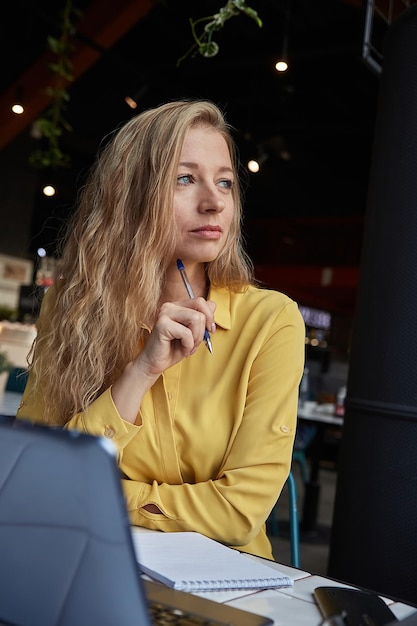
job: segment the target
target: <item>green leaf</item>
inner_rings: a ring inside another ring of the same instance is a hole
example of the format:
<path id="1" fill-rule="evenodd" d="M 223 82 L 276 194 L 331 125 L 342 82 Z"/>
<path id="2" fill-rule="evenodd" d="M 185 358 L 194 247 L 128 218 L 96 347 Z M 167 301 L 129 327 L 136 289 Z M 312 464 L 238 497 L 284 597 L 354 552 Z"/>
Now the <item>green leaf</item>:
<path id="1" fill-rule="evenodd" d="M 199 51 L 201 55 L 207 58 L 209 58 L 213 57 L 218 54 L 219 48 L 218 44 L 215 42 L 211 41 L 203 44 L 200 46 Z"/>
<path id="2" fill-rule="evenodd" d="M 215 56 L 219 50 L 219 45 L 212 40 L 212 34 L 224 27 L 226 21 L 242 13 L 255 20 L 258 26 L 262 28 L 262 21 L 259 17 L 257 11 L 247 5 L 245 0 L 228 0 L 224 6 L 220 8 L 218 12 L 210 16 L 194 20 L 190 17 L 189 20 L 195 44 L 190 50 L 177 61 L 177 67 L 197 46 L 201 55 L 207 58 Z M 201 36 L 197 32 L 197 27 L 206 21 Z"/>
<path id="3" fill-rule="evenodd" d="M 48 46 L 51 51 L 56 54 L 58 54 L 62 53 L 62 44 L 59 39 L 56 38 L 48 35 L 47 40 Z"/>

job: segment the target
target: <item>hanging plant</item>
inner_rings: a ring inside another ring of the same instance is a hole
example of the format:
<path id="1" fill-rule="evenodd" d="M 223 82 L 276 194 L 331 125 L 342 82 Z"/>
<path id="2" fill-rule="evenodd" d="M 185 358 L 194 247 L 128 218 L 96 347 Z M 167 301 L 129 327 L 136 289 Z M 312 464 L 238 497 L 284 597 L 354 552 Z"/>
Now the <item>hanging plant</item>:
<path id="1" fill-rule="evenodd" d="M 247 5 L 245 0 L 228 0 L 226 4 L 221 8 L 218 13 L 202 18 L 189 20 L 194 41 L 195 42 L 185 55 L 178 60 L 177 66 L 196 49 L 203 57 L 210 58 L 215 56 L 219 51 L 219 46 L 213 39 L 213 34 L 223 28 L 226 21 L 235 16 L 245 14 L 256 21 L 258 26 L 262 28 L 262 22 L 258 15 L 257 11 Z M 204 23 L 206 23 L 201 33 L 197 35 L 197 28 Z"/>
<path id="2" fill-rule="evenodd" d="M 79 19 L 81 12 L 72 5 L 72 0 L 67 0 L 61 15 L 61 35 L 57 38 L 49 36 L 47 40 L 48 47 L 56 59 L 48 65 L 54 77 L 53 83 L 45 89 L 45 93 L 51 98 L 52 104 L 35 123 L 37 130 L 45 142 L 45 147 L 34 151 L 30 156 L 30 165 L 39 168 L 46 168 L 69 167 L 70 159 L 68 155 L 64 153 L 60 145 L 60 141 L 64 130 L 71 131 L 71 127 L 63 115 L 70 98 L 67 85 L 74 80 L 70 55 L 72 50 L 71 39 L 75 32 L 74 20 Z"/>
<path id="3" fill-rule="evenodd" d="M 74 80 L 72 72 L 71 52 L 73 48 L 71 44 L 71 38 L 76 32 L 74 21 L 79 19 L 82 12 L 73 6 L 72 0 L 66 0 L 61 17 L 61 35 L 57 38 L 50 35 L 47 39 L 49 49 L 56 58 L 49 66 L 55 78 L 52 84 L 46 88 L 45 92 L 51 97 L 52 103 L 42 116 L 35 122 L 36 129 L 44 140 L 45 147 L 34 151 L 30 156 L 30 164 L 37 168 L 53 168 L 70 166 L 70 157 L 62 151 L 60 141 L 64 131 L 71 132 L 72 128 L 64 116 L 70 97 L 66 86 Z M 214 57 L 219 52 L 219 46 L 213 39 L 213 34 L 223 28 L 226 21 L 235 16 L 245 14 L 256 21 L 260 28 L 263 24 L 255 10 L 247 5 L 245 0 L 228 0 L 224 6 L 215 14 L 194 20 L 190 19 L 191 30 L 195 42 L 191 48 L 183 57 L 178 60 L 177 65 L 188 56 L 197 48 L 199 53 L 206 58 Z M 206 23 L 201 34 L 196 33 L 202 23 Z"/>

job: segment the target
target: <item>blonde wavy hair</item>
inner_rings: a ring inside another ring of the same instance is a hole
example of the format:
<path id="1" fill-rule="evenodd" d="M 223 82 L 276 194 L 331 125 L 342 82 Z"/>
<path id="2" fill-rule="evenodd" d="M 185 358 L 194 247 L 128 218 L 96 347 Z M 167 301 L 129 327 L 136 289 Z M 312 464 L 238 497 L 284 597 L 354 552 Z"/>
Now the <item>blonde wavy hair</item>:
<path id="1" fill-rule="evenodd" d="M 210 101 L 172 101 L 135 116 L 118 130 L 99 154 L 78 199 L 78 208 L 67 229 L 55 285 L 45 299 L 31 358 L 33 392 L 49 400 L 44 402 L 45 420 L 50 423 L 63 425 L 75 414 L 82 411 L 120 376 L 122 369 L 137 355 L 146 325 L 150 325 L 156 314 L 167 267 L 172 258 L 174 245 L 173 200 L 178 163 L 185 135 L 190 128 L 201 125 L 215 128 L 226 139 L 236 177 L 238 181 L 238 159 L 230 128 L 219 108 Z M 232 190 L 235 208 L 233 220 L 227 240 L 218 258 L 206 265 L 207 277 L 211 284 L 239 292 L 252 281 L 252 265 L 243 249 L 241 235 L 242 211 L 238 182 Z"/>

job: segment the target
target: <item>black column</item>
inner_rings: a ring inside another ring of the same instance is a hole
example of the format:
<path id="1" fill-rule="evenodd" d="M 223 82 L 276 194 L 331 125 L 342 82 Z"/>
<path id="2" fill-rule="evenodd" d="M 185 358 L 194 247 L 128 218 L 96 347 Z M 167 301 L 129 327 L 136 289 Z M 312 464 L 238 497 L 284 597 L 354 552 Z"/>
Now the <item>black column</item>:
<path id="1" fill-rule="evenodd" d="M 357 308 L 350 359 L 345 421 L 342 440 L 328 570 L 330 576 L 409 601 L 417 603 L 417 5 L 403 12 L 390 28 L 386 42 L 374 141 Z"/>

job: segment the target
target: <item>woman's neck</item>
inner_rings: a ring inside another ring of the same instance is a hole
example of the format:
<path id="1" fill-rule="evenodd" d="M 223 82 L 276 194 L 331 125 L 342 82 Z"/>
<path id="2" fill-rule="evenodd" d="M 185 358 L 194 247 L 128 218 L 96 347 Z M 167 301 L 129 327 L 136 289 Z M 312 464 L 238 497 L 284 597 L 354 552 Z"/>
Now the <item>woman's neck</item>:
<path id="1" fill-rule="evenodd" d="M 162 292 L 160 303 L 171 301 L 179 301 L 187 298 L 188 296 L 182 277 L 175 263 L 170 266 L 167 271 L 165 285 Z M 208 283 L 205 270 L 204 265 L 199 263 L 185 265 L 188 280 L 192 287 L 193 293 L 196 298 L 201 296 L 206 298 L 208 293 Z"/>

